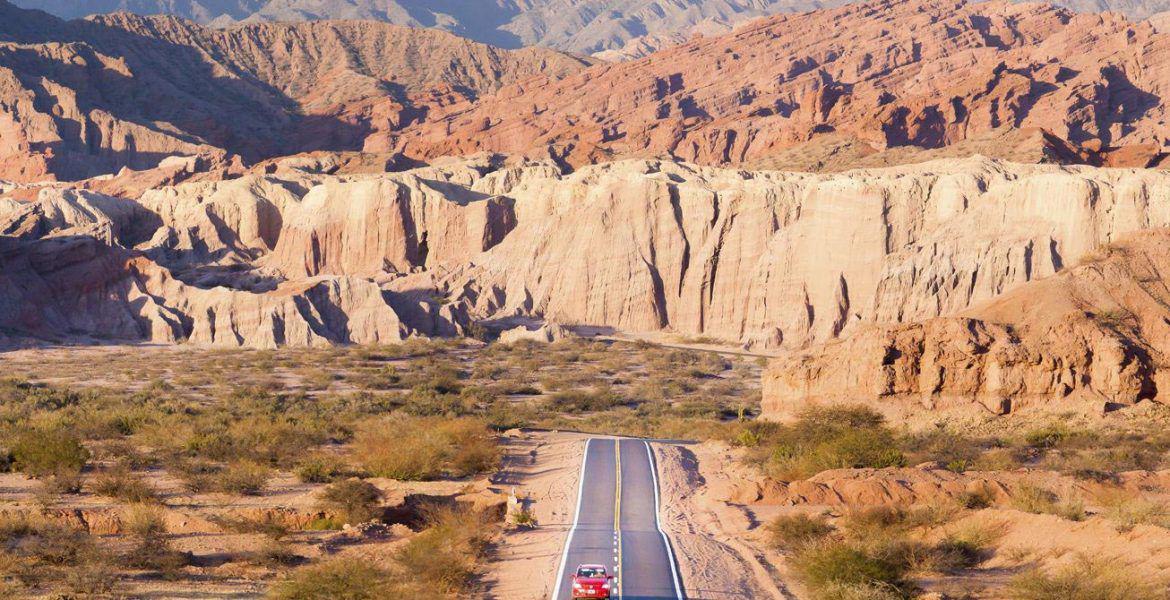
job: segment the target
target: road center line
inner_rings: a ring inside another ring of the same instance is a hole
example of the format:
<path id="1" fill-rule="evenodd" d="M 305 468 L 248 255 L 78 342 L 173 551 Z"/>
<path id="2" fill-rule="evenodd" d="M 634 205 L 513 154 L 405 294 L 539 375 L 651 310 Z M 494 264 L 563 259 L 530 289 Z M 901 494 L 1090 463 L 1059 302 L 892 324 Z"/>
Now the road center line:
<path id="1" fill-rule="evenodd" d="M 621 520 L 621 463 L 620 440 L 615 438 L 615 453 L 616 475 L 615 500 L 615 514 L 614 529 L 616 537 L 616 552 L 615 579 L 617 595 L 619 599 L 623 598 L 623 586 L 624 574 L 622 565 Z"/>
<path id="2" fill-rule="evenodd" d="M 558 600 L 561 587 L 562 586 L 569 553 L 573 536 L 578 524 L 585 481 L 585 477 L 589 448 L 592 438 L 586 440 L 579 477 L 578 488 L 578 496 L 573 521 L 567 536 L 562 554 L 556 582 L 552 591 L 551 596 L 551 600 Z"/>

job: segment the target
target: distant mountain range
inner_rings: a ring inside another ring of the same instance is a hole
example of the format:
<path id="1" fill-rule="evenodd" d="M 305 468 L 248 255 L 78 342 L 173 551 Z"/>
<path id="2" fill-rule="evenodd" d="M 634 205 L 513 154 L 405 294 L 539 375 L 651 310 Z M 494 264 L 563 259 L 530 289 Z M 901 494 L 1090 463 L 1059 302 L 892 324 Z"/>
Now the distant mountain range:
<path id="1" fill-rule="evenodd" d="M 635 58 L 685 39 L 695 33 L 721 33 L 743 21 L 771 14 L 807 11 L 846 4 L 848 0 L 366 0 L 14 0 L 17 6 L 40 9 L 68 19 L 123 10 L 143 14 L 171 14 L 214 26 L 256 21 L 295 21 L 329 19 L 371 19 L 406 26 L 442 29 L 479 42 L 507 48 L 537 45 L 584 54 L 602 53 L 605 58 Z M 1169 9 L 1170 0 L 1061 0 L 1055 3 L 1079 12 L 1118 11 L 1138 20 Z"/>

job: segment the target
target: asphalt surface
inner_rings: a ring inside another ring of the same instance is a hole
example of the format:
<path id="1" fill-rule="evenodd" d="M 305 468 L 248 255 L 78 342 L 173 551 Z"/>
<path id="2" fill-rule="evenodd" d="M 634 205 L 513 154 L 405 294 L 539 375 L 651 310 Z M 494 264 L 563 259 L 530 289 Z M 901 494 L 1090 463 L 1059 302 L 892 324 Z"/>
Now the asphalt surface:
<path id="1" fill-rule="evenodd" d="M 588 440 L 585 450 L 575 523 L 566 542 L 553 600 L 572 600 L 571 577 L 579 564 L 603 564 L 620 578 L 613 597 L 625 600 L 681 600 L 683 596 L 671 547 L 659 527 L 656 466 L 648 444 L 640 440 L 595 439 Z"/>

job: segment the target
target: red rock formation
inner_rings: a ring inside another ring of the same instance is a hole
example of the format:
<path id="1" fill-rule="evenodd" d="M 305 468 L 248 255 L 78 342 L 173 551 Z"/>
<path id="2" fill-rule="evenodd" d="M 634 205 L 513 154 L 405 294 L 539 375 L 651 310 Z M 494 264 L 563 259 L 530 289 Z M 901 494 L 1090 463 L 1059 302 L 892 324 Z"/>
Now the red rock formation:
<path id="1" fill-rule="evenodd" d="M 449 106 L 444 116 L 404 131 L 395 144 L 409 155 L 422 158 L 487 150 L 555 157 L 575 166 L 619 156 L 668 155 L 702 163 L 737 163 L 762 159 L 830 132 L 855 138 L 877 150 L 906 145 L 940 147 L 1005 126 L 1039 128 L 1087 148 L 1145 145 L 1160 149 L 1170 135 L 1162 98 L 1170 88 L 1170 37 L 1114 14 L 1076 15 L 1044 4 L 971 3 L 960 0 L 872 0 L 835 9 L 759 20 L 725 36 L 699 39 L 629 63 L 600 65 L 557 81 L 528 81 L 509 86 L 475 104 Z"/>
<path id="2" fill-rule="evenodd" d="M 149 169 L 168 156 L 200 154 L 222 160 L 230 153 L 252 160 L 316 149 L 362 149 L 370 133 L 395 129 L 424 118 L 429 111 L 540 74 L 553 77 L 582 68 L 590 61 L 542 49 L 504 51 L 433 30 L 417 30 L 370 22 L 331 22 L 247 25 L 227 30 L 211 30 L 174 17 L 142 17 L 121 13 L 65 23 L 42 13 L 20 10 L 0 0 L 0 180 L 35 181 L 52 178 L 79 179 L 124 168 Z"/>

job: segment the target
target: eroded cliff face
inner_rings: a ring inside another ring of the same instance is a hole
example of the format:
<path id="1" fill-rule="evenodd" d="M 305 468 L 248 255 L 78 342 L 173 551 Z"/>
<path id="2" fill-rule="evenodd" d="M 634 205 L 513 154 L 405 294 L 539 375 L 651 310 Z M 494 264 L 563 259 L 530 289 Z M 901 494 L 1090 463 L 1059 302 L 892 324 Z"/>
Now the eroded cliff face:
<path id="1" fill-rule="evenodd" d="M 619 160 L 564 174 L 550 162 L 524 163 L 489 155 L 396 173 L 341 173 L 343 164 L 364 172 L 363 162 L 318 155 L 271 162 L 232 180 L 200 180 L 146 191 L 133 200 L 59 186 L 44 187 L 36 202 L 0 204 L 0 235 L 6 236 L 5 264 L 13 298 L 1 326 L 39 336 L 91 335 L 138 339 L 264 345 L 383 340 L 405 335 L 457 334 L 473 321 L 525 316 L 566 324 L 711 336 L 757 349 L 799 349 L 865 332 L 870 324 L 907 323 L 956 314 L 1064 268 L 1128 232 L 1170 225 L 1170 174 L 1148 170 L 1022 165 L 977 158 L 835 174 L 751 172 L 651 160 Z M 85 290 L 116 288 L 76 302 L 75 278 Z M 985 327 L 979 335 L 1000 340 L 1005 334 Z M 75 263 L 80 272 L 56 272 Z"/>
<path id="2" fill-rule="evenodd" d="M 129 168 L 150 169 L 169 156 L 199 154 L 216 161 L 237 154 L 251 161 L 308 150 L 362 150 L 372 133 L 395 129 L 422 119 L 434 107 L 471 100 L 498 87 L 540 75 L 553 78 L 588 66 L 593 61 L 544 49 L 502 50 L 435 30 L 419 30 L 373 22 L 262 23 L 215 31 L 175 17 L 142 17 L 123 12 L 68 23 L 39 12 L 22 10 L 0 0 L 0 178 L 17 181 L 76 180 Z"/>
<path id="3" fill-rule="evenodd" d="M 595 66 L 554 82 L 527 82 L 505 87 L 473 104 L 454 104 L 432 113 L 428 121 L 401 131 L 376 133 L 412 157 L 426 157 L 489 151 L 551 156 L 575 166 L 623 157 L 668 156 L 704 164 L 741 164 L 762 161 L 829 134 L 878 150 L 910 145 L 937 149 L 1002 127 L 1036 127 L 1086 148 L 1127 146 L 1159 153 L 1167 137 L 1163 102 L 1170 76 L 1165 66 L 1170 38 L 1145 22 L 1130 22 L 1116 14 L 1078 15 L 1041 3 L 875 0 L 802 14 L 775 16 L 751 22 L 728 34 L 693 40 L 631 62 Z"/>
<path id="4" fill-rule="evenodd" d="M 1170 264 L 1165 248 L 1170 241 L 1170 229 L 1139 232 L 1086 256 L 1081 263 L 1054 276 L 1018 287 L 993 300 L 951 316 L 899 325 L 866 327 L 844 340 L 774 359 L 764 375 L 764 413 L 775 419 L 791 418 L 808 405 L 870 401 L 893 418 L 905 420 L 924 410 L 991 414 L 1036 410 L 1100 412 L 1158 397 L 1170 386 L 1170 376 L 1162 367 L 1170 342 L 1170 291 L 1163 276 Z"/>

